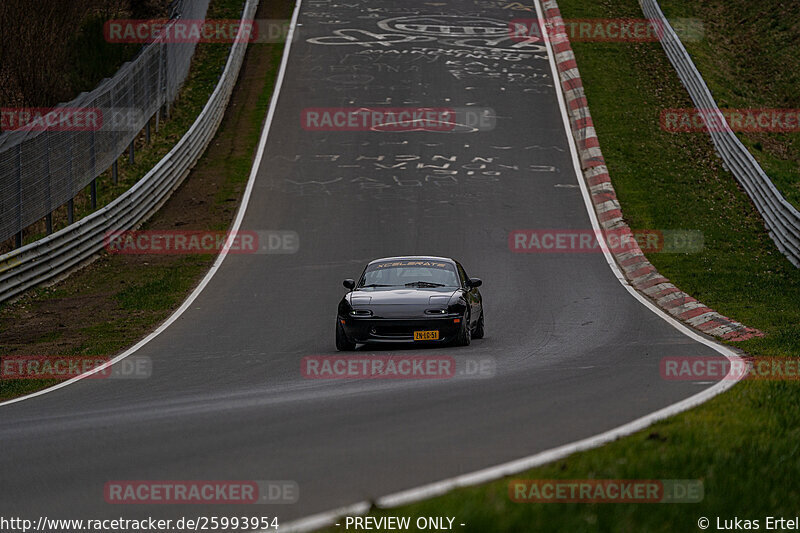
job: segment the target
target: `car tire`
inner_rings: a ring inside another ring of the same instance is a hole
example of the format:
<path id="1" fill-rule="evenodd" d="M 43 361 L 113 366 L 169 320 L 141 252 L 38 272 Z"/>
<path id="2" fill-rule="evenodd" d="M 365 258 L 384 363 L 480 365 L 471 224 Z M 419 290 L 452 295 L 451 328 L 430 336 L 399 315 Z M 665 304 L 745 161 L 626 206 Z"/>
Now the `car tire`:
<path id="1" fill-rule="evenodd" d="M 480 339 L 484 338 L 485 333 L 484 326 L 484 316 L 482 310 L 477 324 L 472 334 L 472 339 Z"/>
<path id="2" fill-rule="evenodd" d="M 455 345 L 460 346 L 469 346 L 471 342 L 471 329 L 469 325 L 469 316 L 466 312 L 462 320 L 462 325 L 457 336 L 455 340 Z"/>
<path id="3" fill-rule="evenodd" d="M 356 344 L 348 339 L 345 334 L 342 326 L 337 319 L 336 334 L 336 347 L 338 351 L 352 351 L 356 349 Z"/>

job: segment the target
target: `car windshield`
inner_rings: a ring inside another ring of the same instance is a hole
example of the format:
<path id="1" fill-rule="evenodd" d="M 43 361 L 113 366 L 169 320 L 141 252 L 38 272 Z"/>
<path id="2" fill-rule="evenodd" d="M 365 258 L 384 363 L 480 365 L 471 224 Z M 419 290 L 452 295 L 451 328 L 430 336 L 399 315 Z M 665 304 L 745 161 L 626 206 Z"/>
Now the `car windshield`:
<path id="1" fill-rule="evenodd" d="M 368 266 L 359 283 L 359 288 L 378 287 L 396 287 L 401 286 L 427 288 L 438 287 L 458 287 L 459 285 L 455 269 L 451 264 L 445 262 L 422 260 L 403 260 L 377 263 Z"/>

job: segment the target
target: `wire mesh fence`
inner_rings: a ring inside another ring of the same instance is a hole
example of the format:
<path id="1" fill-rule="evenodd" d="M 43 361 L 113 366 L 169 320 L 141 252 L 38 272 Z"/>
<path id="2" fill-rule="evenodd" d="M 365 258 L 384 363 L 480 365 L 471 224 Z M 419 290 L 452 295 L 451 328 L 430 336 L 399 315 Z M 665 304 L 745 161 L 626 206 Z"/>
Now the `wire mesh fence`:
<path id="1" fill-rule="evenodd" d="M 34 120 L 0 133 L 0 242 L 21 234 L 22 230 L 66 204 L 117 160 L 154 116 L 158 117 L 161 109 L 173 103 L 188 73 L 197 42 L 172 42 L 165 31 L 145 45 L 133 60 L 123 65 L 113 77 L 103 81 L 93 90 L 43 112 Z M 169 26 L 180 20 L 204 20 L 210 0 L 176 0 L 171 6 Z M 36 109 L 20 113 L 36 114 Z"/>
<path id="2" fill-rule="evenodd" d="M 248 43 L 244 38 L 233 42 L 225 67 L 217 84 L 202 111 L 188 130 L 168 153 L 143 177 L 127 190 L 108 204 L 77 221 L 49 235 L 0 256 L 0 302 L 14 298 L 32 288 L 59 278 L 86 263 L 105 247 L 109 234 L 136 228 L 159 208 L 180 185 L 212 140 L 222 120 L 241 68 Z M 242 23 L 253 18 L 260 0 L 246 0 L 242 14 Z"/>

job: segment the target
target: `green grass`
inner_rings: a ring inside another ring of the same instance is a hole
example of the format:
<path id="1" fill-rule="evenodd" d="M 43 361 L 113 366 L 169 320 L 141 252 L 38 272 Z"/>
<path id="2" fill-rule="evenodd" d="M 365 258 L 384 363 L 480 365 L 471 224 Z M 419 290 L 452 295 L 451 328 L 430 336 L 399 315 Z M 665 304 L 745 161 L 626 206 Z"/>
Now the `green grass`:
<path id="1" fill-rule="evenodd" d="M 124 256 L 102 254 L 95 262 L 54 286 L 35 289 L 19 300 L 0 304 L 0 349 L 3 355 L 98 355 L 110 357 L 130 346 L 168 317 L 207 271 L 214 258 L 210 255 L 156 257 L 143 263 L 126 261 Z M 236 105 L 228 109 L 226 119 L 212 142 L 218 144 L 232 143 L 231 150 L 216 150 L 213 157 L 206 153 L 194 169 L 222 177 L 220 190 L 203 209 L 212 211 L 208 230 L 224 230 L 228 228 L 247 178 L 274 87 L 283 49 L 283 44 L 253 44 L 247 52 L 254 65 L 265 61 L 269 65 L 261 79 L 247 83 L 256 84 L 258 97 L 255 105 Z M 162 130 L 170 133 L 152 149 L 137 158 L 137 165 L 125 173 L 126 181 L 135 180 L 137 175 L 143 175 L 169 148 L 166 138 L 177 140 L 207 99 L 227 56 L 220 47 L 209 57 L 199 48 L 192 71 L 174 112 L 173 121 Z M 46 330 L 11 340 L 6 330 L 13 324 L 66 312 L 75 297 L 96 305 L 100 312 L 84 315 L 85 323 L 65 321 L 68 325 L 63 329 Z M 57 380 L 0 380 L 0 400 L 16 397 L 53 385 Z M 241 7 L 241 0 L 212 0 L 209 17 L 235 18 L 239 12 L 221 10 L 225 5 L 229 9 Z M 145 228 L 154 224 L 171 209 L 169 202 Z"/>
<path id="2" fill-rule="evenodd" d="M 653 426 L 647 430 L 590 452 L 580 453 L 513 477 L 488 484 L 454 491 L 444 496 L 405 507 L 373 512 L 378 516 L 455 516 L 466 532 L 515 531 L 649 531 L 660 532 L 697 531 L 696 520 L 702 516 L 762 518 L 767 515 L 794 517 L 797 511 L 800 440 L 800 416 L 797 409 L 773 408 L 777 404 L 797 401 L 797 384 L 784 383 L 765 387 L 747 382 L 700 408 Z M 509 479 L 699 479 L 704 483 L 705 497 L 702 502 L 689 504 L 624 504 L 514 503 L 508 498 Z M 330 528 L 331 533 L 343 528 Z"/>
<path id="3" fill-rule="evenodd" d="M 706 0 L 699 2 L 688 0 L 664 0 L 659 3 L 667 17 L 690 17 L 702 19 L 705 29 L 705 39 L 684 43 L 721 108 L 763 108 L 800 109 L 800 54 L 800 3 L 777 0 L 766 0 L 755 3 L 750 0 Z M 796 207 L 800 207 L 800 133 L 739 133 L 739 137 L 779 189 Z"/>
<path id="4" fill-rule="evenodd" d="M 800 382 L 763 382 L 748 381 L 699 407 L 596 450 L 573 454 L 565 459 L 489 484 L 457 490 L 438 498 L 390 510 L 374 510 L 373 515 L 402 516 L 456 516 L 464 531 L 697 531 L 698 517 L 759 518 L 763 529 L 765 515 L 795 517 L 800 489 Z M 699 254 L 648 254 L 650 261 L 677 286 L 723 314 L 764 331 L 767 337 L 736 344 L 751 354 L 800 357 L 800 271 L 789 264 L 767 236 L 760 216 L 730 173 L 723 169 L 706 134 L 671 134 L 660 129 L 661 109 L 691 107 L 691 102 L 658 43 L 572 43 L 574 47 L 601 145 L 626 219 L 631 228 L 700 229 L 705 237 L 705 249 Z M 544 504 L 512 503 L 508 495 L 509 479 L 699 479 L 704 483 L 705 499 L 697 504 Z M 563 18 L 643 18 L 636 0 L 559 0 Z M 779 46 L 786 24 L 768 7 L 777 2 L 756 3 L 730 0 L 761 15 L 763 25 L 783 29 L 769 34 Z M 756 85 L 749 94 L 762 94 L 772 90 L 763 76 L 748 77 Z M 670 16 L 693 16 L 703 9 L 705 2 L 693 2 L 694 11 L 671 12 Z M 781 53 L 790 63 L 797 64 L 796 46 Z M 789 96 L 798 94 L 789 81 L 783 86 Z M 750 63 L 759 61 L 764 50 L 756 49 Z M 689 5 L 689 1 L 669 0 L 668 5 Z M 747 53 L 747 41 L 738 43 L 743 55 Z M 722 61 L 713 47 L 708 55 Z M 766 105 L 766 101 L 753 101 L 749 106 Z M 797 41 L 797 18 L 792 30 Z M 736 13 L 726 19 L 736 24 Z M 796 67 L 788 77 L 796 80 Z"/>
<path id="5" fill-rule="evenodd" d="M 189 74 L 168 119 L 162 114 L 159 131 L 155 132 L 155 119 L 151 119 L 151 143 L 146 145 L 144 133 L 140 133 L 135 142 L 135 163 L 131 165 L 127 151 L 118 160 L 118 183 L 113 183 L 111 169 L 107 169 L 97 179 L 97 209 L 102 208 L 130 188 L 148 172 L 170 151 L 195 121 L 215 88 L 224 68 L 230 49 L 230 43 L 200 43 L 197 47 Z M 207 17 L 217 19 L 236 19 L 241 16 L 243 0 L 212 0 L 209 6 Z M 90 192 L 88 187 L 74 198 L 74 216 L 76 221 L 92 213 Z M 24 234 L 23 244 L 33 242 L 46 236 L 46 229 L 43 220 L 28 228 Z M 53 212 L 53 230 L 57 231 L 68 225 L 67 206 L 61 206 Z M 96 61 L 82 67 L 88 69 L 99 68 Z M 84 46 L 90 46 L 92 41 L 82 42 Z M 115 53 L 124 55 L 124 47 Z"/>
<path id="6" fill-rule="evenodd" d="M 183 257 L 161 268 L 157 268 L 140 283 L 125 288 L 115 294 L 115 298 L 121 308 L 130 311 L 156 311 L 168 307 L 173 307 L 192 286 L 195 278 L 206 269 L 206 265 L 212 256 L 202 255 L 193 257 Z"/>
<path id="7" fill-rule="evenodd" d="M 800 336 L 800 274 L 778 251 L 765 231 L 762 219 L 730 173 L 724 170 L 706 133 L 667 133 L 660 128 L 659 117 L 663 108 L 690 107 L 690 100 L 658 43 L 627 44 L 575 42 L 574 47 L 603 151 L 627 222 L 634 228 L 672 228 L 699 229 L 704 233 L 705 249 L 701 254 L 649 254 L 651 262 L 683 290 L 724 314 L 751 326 L 770 332 L 770 339 L 757 343 L 762 350 L 777 342 L 770 355 L 781 355 Z M 627 0 L 618 3 L 565 0 L 561 9 L 572 18 L 641 16 L 637 3 Z"/>

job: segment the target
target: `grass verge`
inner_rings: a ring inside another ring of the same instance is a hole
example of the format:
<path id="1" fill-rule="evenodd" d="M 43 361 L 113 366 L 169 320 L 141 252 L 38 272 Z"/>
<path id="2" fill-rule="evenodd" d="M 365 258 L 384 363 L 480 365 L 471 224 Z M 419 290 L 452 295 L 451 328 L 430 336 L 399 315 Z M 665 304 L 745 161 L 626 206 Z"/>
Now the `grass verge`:
<path id="1" fill-rule="evenodd" d="M 756 3 L 749 0 L 706 0 L 700 3 L 683 0 L 660 0 L 661 8 L 668 17 L 690 17 L 702 20 L 705 30 L 703 39 L 684 43 L 711 90 L 720 108 L 758 108 L 796 110 L 800 107 L 800 55 L 796 52 L 800 46 L 800 3 L 777 0 L 766 0 Z M 800 209 L 800 132 L 788 133 L 739 133 L 738 136 L 786 198 Z"/>
<path id="2" fill-rule="evenodd" d="M 649 260 L 677 286 L 723 314 L 765 332 L 767 336 L 736 345 L 754 355 L 800 357 L 800 271 L 789 264 L 767 236 L 761 218 L 732 175 L 723 168 L 706 133 L 670 134 L 659 127 L 661 109 L 691 107 L 691 102 L 658 43 L 577 43 L 573 44 L 601 145 L 628 225 L 635 228 L 698 229 L 705 235 L 705 249 L 699 254 L 648 254 Z M 715 531 L 715 517 L 758 519 L 764 528 L 766 515 L 795 518 L 800 487 L 800 384 L 796 381 L 746 381 L 698 408 L 656 424 L 646 430 L 592 451 L 573 454 L 565 459 L 521 473 L 513 479 L 700 479 L 705 487 L 704 501 L 691 504 L 529 504 L 512 502 L 509 497 L 509 479 L 454 491 L 441 497 L 390 510 L 374 510 L 374 516 L 409 516 L 413 518 L 424 516 L 455 516 L 467 531 L 696 531 L 699 517 L 709 517 Z M 643 18 L 636 0 L 559 0 L 564 19 Z M 786 30 L 779 11 L 736 0 L 732 3 L 746 5 L 771 20 L 763 22 Z M 670 16 L 699 16 L 705 3 L 691 3 L 694 12 L 671 12 Z M 767 93 L 769 80 L 757 76 L 763 85 L 752 90 Z M 669 0 L 670 6 L 691 5 L 687 0 Z M 783 32 L 768 34 L 777 40 Z M 711 48 L 709 57 L 720 59 Z"/>
<path id="3" fill-rule="evenodd" d="M 110 255 L 103 253 L 96 261 L 57 284 L 32 291 L 17 301 L 0 305 L 0 356 L 39 355 L 69 356 L 86 355 L 110 357 L 136 342 L 169 316 L 180 304 L 209 268 L 214 258 L 209 255 L 184 256 Z M 219 230 L 229 227 L 245 186 L 280 64 L 283 44 L 256 43 L 249 46 L 238 82 L 221 125 L 205 154 L 182 185 L 146 225 L 144 229 Z M 174 115 L 176 123 L 184 123 L 185 129 L 178 127 L 163 136 L 176 141 L 203 106 L 193 107 L 195 100 L 204 102 L 224 65 L 224 53 L 217 63 L 190 77 Z M 57 382 L 37 379 L 0 380 L 0 401 L 41 389 Z M 262 0 L 256 18 L 287 18 L 293 4 L 290 0 Z M 241 0 L 214 0 L 208 16 L 232 19 L 240 14 Z M 159 159 L 155 151 L 137 160 L 144 173 Z M 238 11 L 219 11 L 224 6 Z"/>
<path id="4" fill-rule="evenodd" d="M 118 160 L 118 182 L 113 184 L 111 168 L 97 176 L 97 209 L 92 209 L 90 190 L 88 186 L 74 197 L 74 217 L 76 221 L 105 206 L 130 188 L 149 171 L 169 152 L 192 125 L 212 94 L 223 71 L 230 51 L 230 43 L 198 43 L 188 76 L 170 113 L 169 120 L 162 114 L 157 133 L 155 117 L 151 119 L 151 142 L 147 144 L 144 132 L 140 132 L 134 142 L 134 163 L 130 161 L 129 152 L 122 154 Z M 241 15 L 243 0 L 211 0 L 207 15 L 208 19 L 238 19 Z M 23 231 L 23 244 L 30 243 L 47 236 L 44 220 L 40 220 Z M 63 204 L 52 212 L 53 232 L 68 226 L 67 206 Z M 7 252 L 12 241 L 6 243 Z"/>

